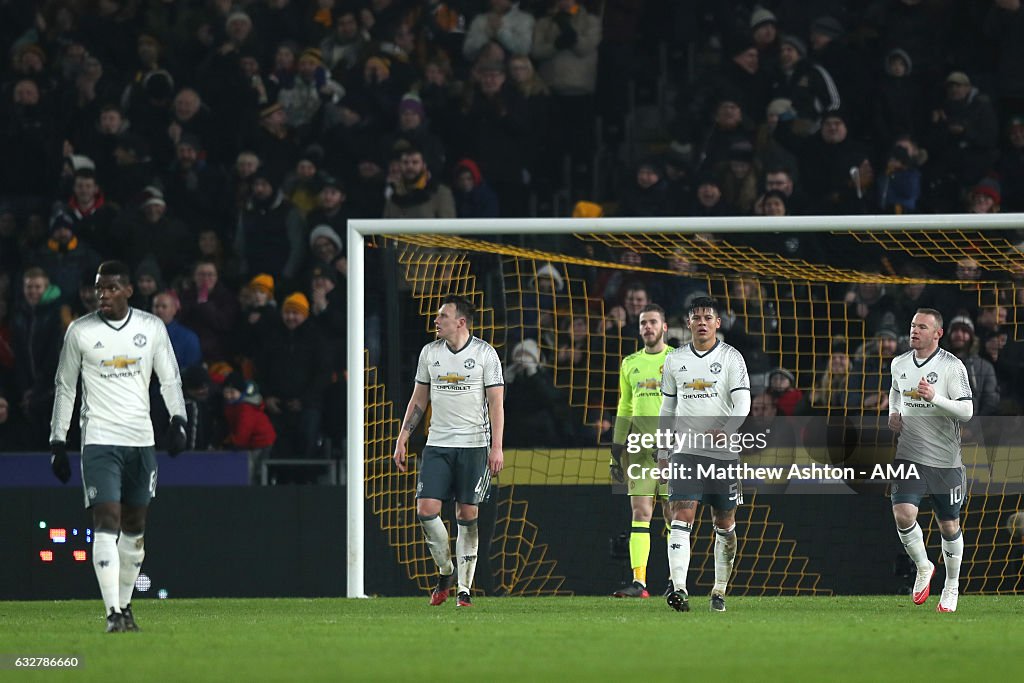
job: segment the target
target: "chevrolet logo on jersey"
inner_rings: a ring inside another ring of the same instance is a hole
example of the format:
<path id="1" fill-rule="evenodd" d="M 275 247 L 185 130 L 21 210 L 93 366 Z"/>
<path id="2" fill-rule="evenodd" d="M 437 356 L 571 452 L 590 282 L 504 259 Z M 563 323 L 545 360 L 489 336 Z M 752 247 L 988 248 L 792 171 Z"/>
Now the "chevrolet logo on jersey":
<path id="1" fill-rule="evenodd" d="M 902 393 L 903 396 L 914 400 L 920 400 L 922 399 L 921 395 L 918 390 L 919 389 L 913 388 L 915 389 L 904 390 Z"/>
<path id="2" fill-rule="evenodd" d="M 713 387 L 718 381 L 712 381 L 710 382 L 706 381 L 702 378 L 699 378 L 683 385 L 684 389 L 692 389 L 696 391 L 704 391 Z"/>
<path id="3" fill-rule="evenodd" d="M 446 375 L 439 375 L 437 379 L 451 384 L 456 384 L 465 380 L 466 376 L 459 375 L 454 373 L 450 373 Z"/>
<path id="4" fill-rule="evenodd" d="M 639 390 L 645 389 L 648 390 L 660 390 L 661 386 L 660 381 L 652 378 L 637 382 L 636 387 Z"/>
<path id="5" fill-rule="evenodd" d="M 120 356 L 116 356 L 109 360 L 101 361 L 101 366 L 106 367 L 111 367 L 115 369 L 125 369 L 137 364 L 142 358 L 132 358 L 122 355 Z"/>

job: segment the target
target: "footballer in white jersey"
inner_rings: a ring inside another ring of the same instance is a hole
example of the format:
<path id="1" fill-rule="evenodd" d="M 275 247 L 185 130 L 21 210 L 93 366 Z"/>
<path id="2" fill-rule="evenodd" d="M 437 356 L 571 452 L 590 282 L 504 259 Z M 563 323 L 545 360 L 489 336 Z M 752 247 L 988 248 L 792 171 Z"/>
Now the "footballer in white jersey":
<path id="1" fill-rule="evenodd" d="M 711 611 L 724 612 L 728 581 L 732 573 L 736 552 L 735 510 L 742 502 L 741 482 L 738 473 L 729 474 L 728 466 L 735 463 L 739 457 L 728 446 L 750 411 L 750 387 L 745 361 L 736 349 L 716 338 L 721 322 L 719 304 L 709 296 L 692 301 L 688 311 L 688 326 L 692 335 L 692 343 L 670 353 L 666 358 L 662 381 L 663 401 L 661 415 L 677 441 L 671 455 L 670 503 L 673 517 L 669 540 L 669 563 L 674 590 L 667 595 L 667 605 L 678 611 L 690 611 L 686 583 L 690 559 L 691 534 L 699 501 L 711 505 L 715 528 L 715 579 L 710 602 Z M 662 467 L 669 464 L 661 459 Z"/>
<path id="2" fill-rule="evenodd" d="M 488 447 L 490 443 L 490 425 L 486 390 L 504 384 L 501 365 L 496 351 L 489 344 L 472 335 L 461 348 L 454 350 L 442 338 L 423 347 L 418 361 L 415 381 L 430 388 L 431 417 L 427 445 L 453 447 Z"/>
<path id="3" fill-rule="evenodd" d="M 694 454 L 722 460 L 738 461 L 738 450 L 729 448 L 728 439 L 721 438 L 738 428 L 734 414 L 738 399 L 745 399 L 749 411 L 750 385 L 745 362 L 739 351 L 725 342 L 716 340 L 712 347 L 705 351 L 700 351 L 691 343 L 671 352 L 666 356 L 663 373 L 662 391 L 666 398 L 674 400 L 674 412 L 668 413 L 663 406 L 663 413 L 676 418 L 678 441 L 677 452 Z M 717 438 L 701 438 L 703 434 Z"/>
<path id="4" fill-rule="evenodd" d="M 464 297 L 452 295 L 444 298 L 435 319 L 438 340 L 426 345 L 420 353 L 414 388 L 395 447 L 393 458 L 398 470 L 405 472 L 408 440 L 423 418 L 430 403 L 432 412 L 427 444 L 423 450 L 417 483 L 417 511 L 429 549 L 438 567 L 438 578 L 430 599 L 430 605 L 443 605 L 457 581 L 457 608 L 472 606 L 470 593 L 476 566 L 479 543 L 478 506 L 486 499 L 492 478 L 503 469 L 504 385 L 500 362 L 494 348 L 470 332 L 475 313 L 473 305 Z M 456 544 L 457 568 L 451 557 L 448 531 L 439 516 L 443 502 L 455 498 L 459 532 Z"/>
<path id="5" fill-rule="evenodd" d="M 92 510 L 94 533 L 92 559 L 104 603 L 107 633 L 139 630 L 131 608 L 132 593 L 144 558 L 144 533 L 147 510 L 156 489 L 157 467 L 150 413 L 149 383 L 154 371 L 160 380 L 162 396 L 171 419 L 168 429 L 168 450 L 173 455 L 185 448 L 187 437 L 186 413 L 178 366 L 163 322 L 151 314 L 131 308 L 127 302 L 133 291 L 127 265 L 109 260 L 98 267 L 95 289 L 100 309 L 73 322 L 66 334 L 55 380 L 55 400 L 51 425 L 51 465 L 55 475 L 65 484 L 71 477 L 66 440 L 78 388 L 81 382 L 81 473 L 86 507 Z"/>
<path id="6" fill-rule="evenodd" d="M 891 397 L 896 399 L 902 419 L 902 428 L 899 433 L 896 458 L 929 466 L 943 468 L 953 468 L 962 466 L 959 420 L 943 411 L 934 403 L 922 397 L 917 385 L 923 381 L 932 387 L 935 395 L 957 401 L 971 401 L 973 394 L 966 368 L 960 359 L 942 348 L 937 348 L 924 360 L 916 358 L 914 349 L 895 358 L 891 365 L 892 382 Z"/>
<path id="7" fill-rule="evenodd" d="M 170 415 L 186 415 L 176 360 L 163 321 L 152 314 L 129 307 L 125 320 L 112 323 L 98 310 L 73 322 L 66 333 L 56 378 L 56 395 L 52 421 L 51 440 L 64 441 L 70 424 L 79 377 L 83 385 L 83 404 L 80 413 L 82 445 L 153 446 L 155 442 L 150 415 L 150 379 L 155 371 L 160 381 L 161 394 Z"/>
<path id="8" fill-rule="evenodd" d="M 922 530 L 917 520 L 922 499 L 929 498 L 940 529 L 946 577 L 937 612 L 953 612 L 957 610 L 960 568 L 964 551 L 964 541 L 958 517 L 966 495 L 967 483 L 961 456 L 960 423 L 969 421 L 973 415 L 973 397 L 966 369 L 960 360 L 937 345 L 943 334 L 943 317 L 936 309 L 921 308 L 913 317 L 910 332 L 911 351 L 893 360 L 888 425 L 899 436 L 894 464 L 898 475 L 890 482 L 892 507 L 899 538 L 918 569 L 911 597 L 914 604 L 923 605 L 929 597 L 935 566 L 928 558 Z"/>

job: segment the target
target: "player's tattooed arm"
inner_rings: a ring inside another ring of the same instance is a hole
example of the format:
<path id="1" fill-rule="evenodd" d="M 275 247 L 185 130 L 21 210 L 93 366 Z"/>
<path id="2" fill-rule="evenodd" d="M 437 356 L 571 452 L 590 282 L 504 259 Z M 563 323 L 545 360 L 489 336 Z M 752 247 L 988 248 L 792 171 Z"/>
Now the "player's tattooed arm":
<path id="1" fill-rule="evenodd" d="M 420 406 L 416 405 L 412 407 L 411 413 L 407 417 L 403 426 L 403 429 L 411 434 L 418 426 L 424 414 L 424 410 Z"/>

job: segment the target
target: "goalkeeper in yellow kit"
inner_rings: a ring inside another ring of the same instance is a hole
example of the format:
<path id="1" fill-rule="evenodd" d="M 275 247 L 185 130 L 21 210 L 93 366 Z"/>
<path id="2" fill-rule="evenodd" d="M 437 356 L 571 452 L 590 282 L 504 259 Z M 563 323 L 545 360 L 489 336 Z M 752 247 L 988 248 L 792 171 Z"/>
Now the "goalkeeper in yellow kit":
<path id="1" fill-rule="evenodd" d="M 650 526 L 656 498 L 661 500 L 665 508 L 668 497 L 668 488 L 652 471 L 658 466 L 653 449 L 641 449 L 636 453 L 627 452 L 627 439 L 630 434 L 654 433 L 657 428 L 662 401 L 661 380 L 665 355 L 673 349 L 664 342 L 667 329 L 664 310 L 655 304 L 650 304 L 643 308 L 639 318 L 640 334 L 644 344 L 644 348 L 624 358 L 620 370 L 620 395 L 616 418 L 610 473 L 613 481 L 627 484 L 632 514 L 632 526 L 629 542 L 630 561 L 634 580 L 613 593 L 614 597 L 649 597 L 646 574 L 651 545 Z"/>

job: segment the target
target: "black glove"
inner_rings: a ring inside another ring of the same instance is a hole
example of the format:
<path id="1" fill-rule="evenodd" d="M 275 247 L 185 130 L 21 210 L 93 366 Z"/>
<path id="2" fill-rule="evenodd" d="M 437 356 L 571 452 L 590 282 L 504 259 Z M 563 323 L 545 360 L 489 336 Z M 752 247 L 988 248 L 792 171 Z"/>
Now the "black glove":
<path id="1" fill-rule="evenodd" d="M 621 463 L 622 453 L 624 452 L 625 446 L 621 444 L 613 444 L 611 447 L 611 453 L 613 461 L 609 466 L 609 473 L 612 480 L 618 483 L 625 483 L 625 475 Z"/>
<path id="2" fill-rule="evenodd" d="M 173 457 L 185 450 L 187 443 L 187 421 L 181 416 L 176 415 L 171 418 L 166 437 L 166 446 L 168 454 Z"/>
<path id="3" fill-rule="evenodd" d="M 51 457 L 51 468 L 54 474 L 62 483 L 66 483 L 70 480 L 71 474 L 70 466 L 67 454 L 67 447 L 65 442 L 61 441 L 50 441 Z"/>

